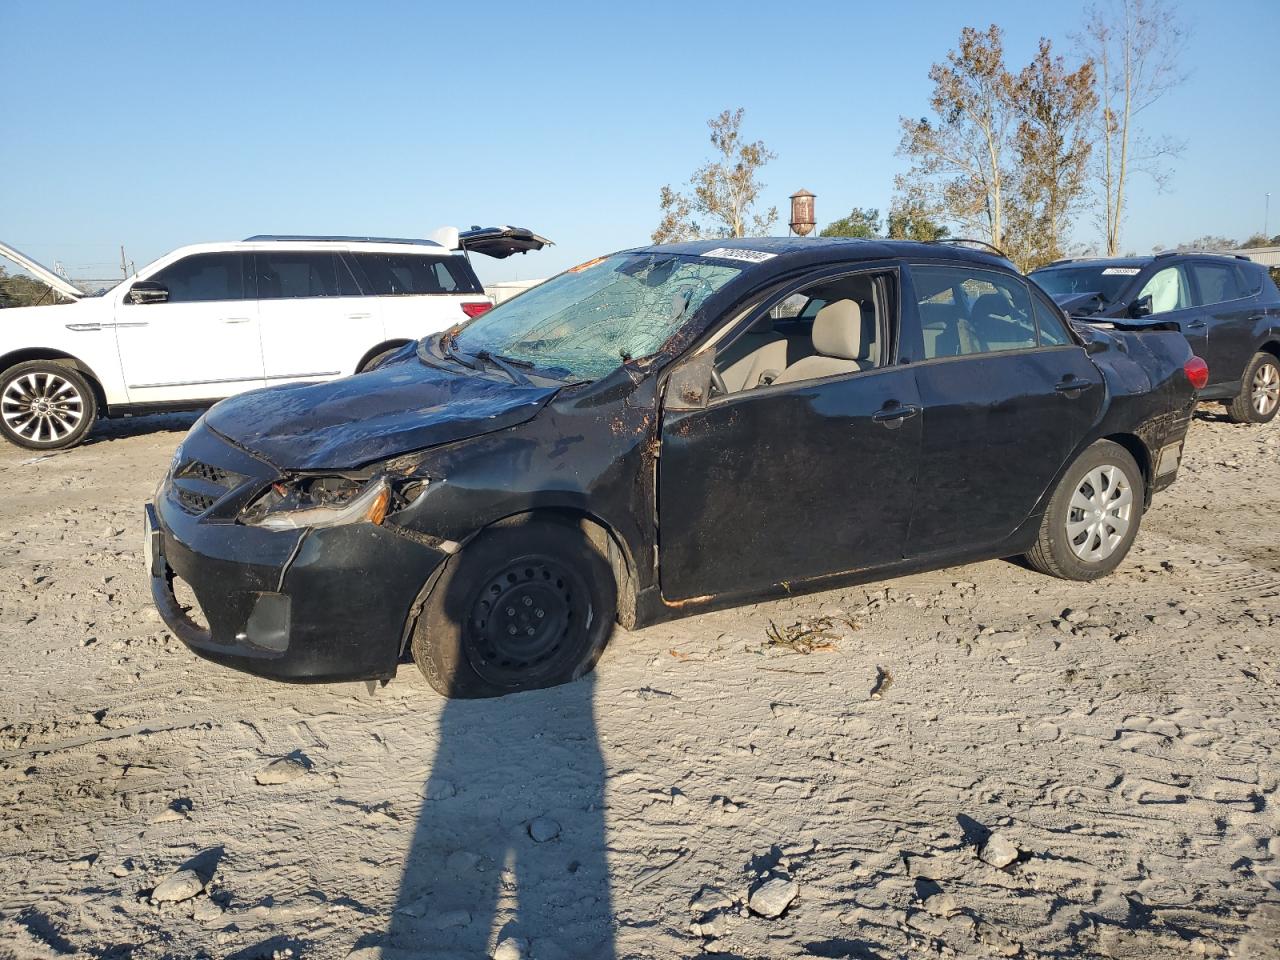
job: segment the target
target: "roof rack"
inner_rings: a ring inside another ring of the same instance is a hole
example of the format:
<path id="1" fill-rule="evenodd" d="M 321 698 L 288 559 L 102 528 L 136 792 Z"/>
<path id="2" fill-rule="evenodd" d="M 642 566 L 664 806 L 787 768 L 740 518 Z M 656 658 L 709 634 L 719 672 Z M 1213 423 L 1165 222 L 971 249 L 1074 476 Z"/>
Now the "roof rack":
<path id="1" fill-rule="evenodd" d="M 948 237 L 939 239 L 929 242 L 956 244 L 974 244 L 984 248 L 1007 260 L 1011 258 L 1002 250 L 988 242 L 972 238 L 954 237 Z"/>
<path id="2" fill-rule="evenodd" d="M 1199 250 L 1191 249 L 1193 250 L 1173 250 L 1163 251 L 1155 255 L 1155 259 L 1161 259 L 1173 256 L 1189 255 L 1194 256 L 1214 256 L 1239 259 L 1252 262 L 1251 258 L 1246 255 L 1225 251 Z"/>
<path id="3" fill-rule="evenodd" d="M 434 240 L 422 239 L 363 236 L 311 235 L 276 235 L 262 234 L 247 237 L 244 242 L 258 242 L 277 241 L 296 242 L 300 241 L 331 242 L 366 242 L 437 246 L 443 246 Z"/>

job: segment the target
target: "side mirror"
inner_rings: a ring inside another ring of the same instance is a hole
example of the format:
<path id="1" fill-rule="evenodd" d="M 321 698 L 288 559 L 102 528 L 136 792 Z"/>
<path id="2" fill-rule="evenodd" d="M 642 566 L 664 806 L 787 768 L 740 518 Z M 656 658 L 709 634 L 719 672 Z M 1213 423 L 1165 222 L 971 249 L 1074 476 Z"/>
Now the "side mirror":
<path id="1" fill-rule="evenodd" d="M 1142 318 L 1152 315 L 1153 311 L 1153 303 L 1152 296 L 1149 294 L 1138 298 L 1131 303 L 1129 309 L 1129 315 L 1133 318 Z"/>
<path id="2" fill-rule="evenodd" d="M 669 410 L 695 410 L 705 408 L 709 399 L 714 361 L 714 350 L 706 349 L 681 364 L 672 373 L 667 381 L 665 406 Z"/>
<path id="3" fill-rule="evenodd" d="M 169 289 L 157 281 L 137 281 L 129 288 L 128 299 L 131 304 L 138 304 L 163 303 L 169 299 Z"/>

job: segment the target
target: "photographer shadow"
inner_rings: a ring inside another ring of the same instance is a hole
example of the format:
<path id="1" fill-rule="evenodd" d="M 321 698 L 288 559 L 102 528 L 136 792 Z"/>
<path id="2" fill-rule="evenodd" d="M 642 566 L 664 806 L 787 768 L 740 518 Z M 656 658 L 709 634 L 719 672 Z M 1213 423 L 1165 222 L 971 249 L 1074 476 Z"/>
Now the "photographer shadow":
<path id="1" fill-rule="evenodd" d="M 396 901 L 385 933 L 363 938 L 358 945 L 383 958 L 487 958 L 506 939 L 506 957 L 613 959 L 614 933 L 605 833 L 604 766 L 596 736 L 593 708 L 594 678 L 590 675 L 564 686 L 491 700 L 449 700 L 442 710 L 438 743 Z"/>

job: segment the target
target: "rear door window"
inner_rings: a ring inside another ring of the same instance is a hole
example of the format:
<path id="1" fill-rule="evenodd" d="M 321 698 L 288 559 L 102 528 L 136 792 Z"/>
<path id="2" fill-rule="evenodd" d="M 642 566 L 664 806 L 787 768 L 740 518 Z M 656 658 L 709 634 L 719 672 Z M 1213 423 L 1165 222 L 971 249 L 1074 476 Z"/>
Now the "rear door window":
<path id="1" fill-rule="evenodd" d="M 1224 263 L 1193 262 L 1191 268 L 1197 287 L 1197 305 L 1204 306 L 1242 298 L 1245 294 L 1238 272 L 1232 264 Z"/>
<path id="2" fill-rule="evenodd" d="M 351 255 L 367 278 L 369 293 L 380 296 L 447 294 L 478 294 L 484 292 L 469 265 L 461 257 L 435 257 L 416 254 L 357 252 Z"/>
<path id="3" fill-rule="evenodd" d="M 1017 279 L 992 271 L 959 267 L 914 266 L 912 272 L 924 342 L 924 358 L 929 359 L 1033 348 L 1038 345 L 1036 325 L 1027 288 Z"/>
<path id="4" fill-rule="evenodd" d="M 191 255 L 165 267 L 146 279 L 163 284 L 169 290 L 168 303 L 245 300 L 245 256 L 237 253 L 207 253 Z"/>
<path id="5" fill-rule="evenodd" d="M 359 290 L 346 265 L 336 253 L 295 251 L 257 253 L 257 286 L 259 299 L 280 299 L 313 298 L 359 295 Z"/>

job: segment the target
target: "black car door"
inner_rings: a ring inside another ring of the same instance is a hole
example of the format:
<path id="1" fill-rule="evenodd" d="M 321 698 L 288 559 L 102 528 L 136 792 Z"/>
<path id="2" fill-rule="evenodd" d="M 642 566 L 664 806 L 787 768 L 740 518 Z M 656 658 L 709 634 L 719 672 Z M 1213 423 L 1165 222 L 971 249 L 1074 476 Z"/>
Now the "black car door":
<path id="1" fill-rule="evenodd" d="M 920 465 L 907 549 L 908 557 L 977 552 L 1003 541 L 1029 516 L 1057 474 L 1097 420 L 1105 394 L 1101 373 L 1067 332 L 1059 311 L 1045 302 L 1033 308 L 1027 285 L 1017 275 L 976 266 L 916 265 L 911 268 L 913 299 L 920 330 L 919 363 L 913 364 L 923 413 Z"/>
<path id="2" fill-rule="evenodd" d="M 901 560 L 909 523 L 920 433 L 919 400 L 911 368 L 892 364 L 889 335 L 897 320 L 896 272 L 879 275 L 876 314 L 879 342 L 853 370 L 774 384 L 752 383 L 700 404 L 702 385 L 710 375 L 711 349 L 691 358 L 668 380 L 661 432 L 658 492 L 659 563 L 662 592 L 669 600 L 748 591 Z M 840 295 L 824 291 L 813 298 L 832 303 Z"/>
<path id="3" fill-rule="evenodd" d="M 1238 384 L 1255 350 L 1253 329 L 1262 312 L 1254 298 L 1247 295 L 1239 269 L 1227 259 L 1191 261 L 1189 267 L 1193 282 L 1194 301 L 1207 323 L 1207 339 L 1203 346 L 1192 343 L 1193 350 L 1207 362 L 1211 384 Z"/>

